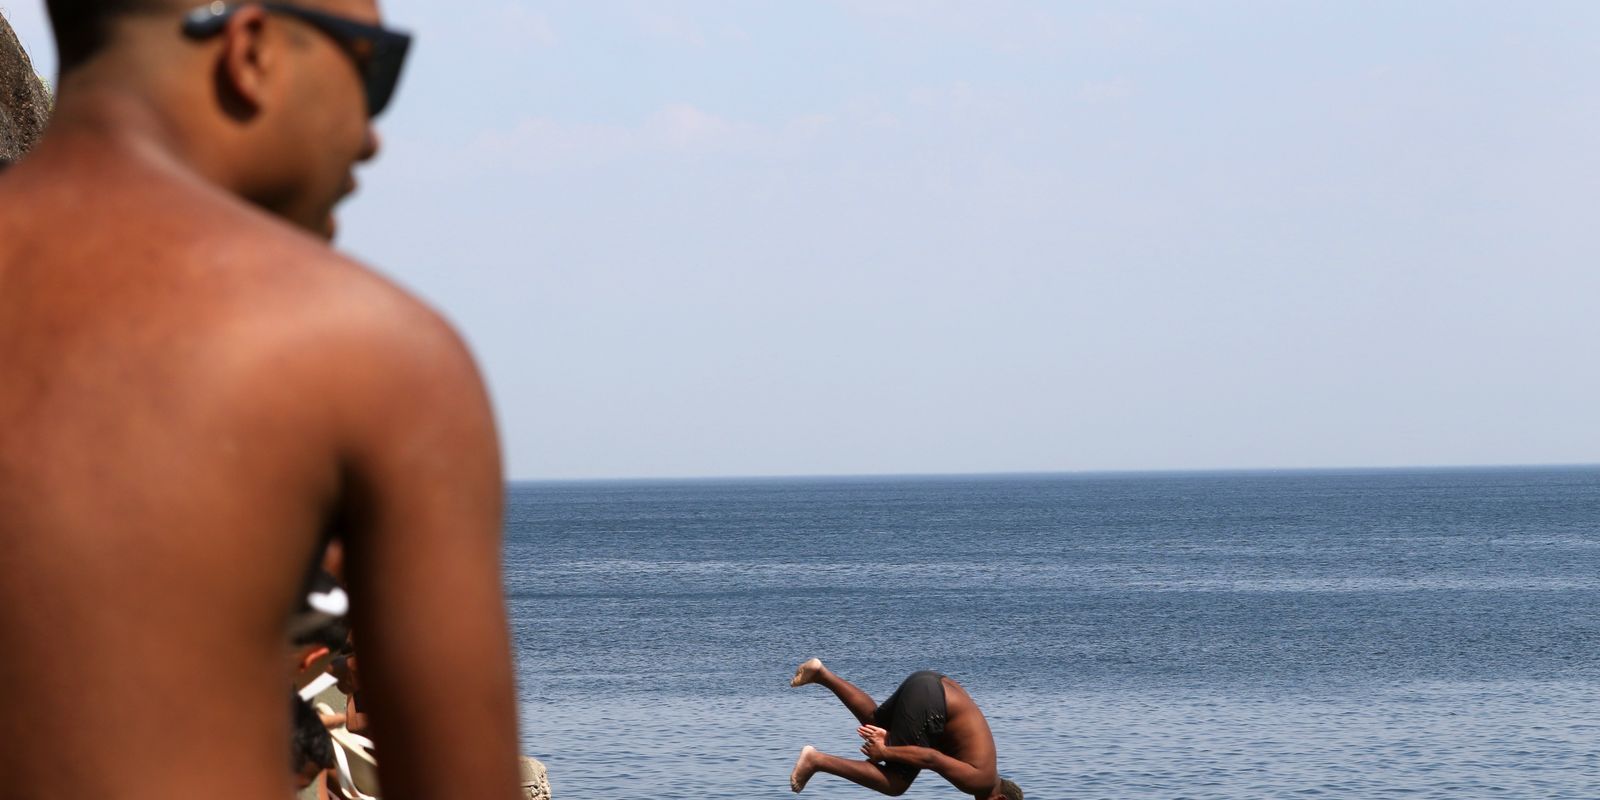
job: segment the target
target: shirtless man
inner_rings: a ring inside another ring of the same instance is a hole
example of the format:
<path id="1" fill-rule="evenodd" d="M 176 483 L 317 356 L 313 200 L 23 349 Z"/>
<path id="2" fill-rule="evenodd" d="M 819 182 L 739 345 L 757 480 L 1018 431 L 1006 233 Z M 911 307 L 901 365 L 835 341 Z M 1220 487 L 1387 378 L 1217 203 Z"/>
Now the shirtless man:
<path id="1" fill-rule="evenodd" d="M 862 725 L 856 731 L 864 741 L 861 751 L 867 760 L 856 761 L 825 754 L 808 745 L 802 749 L 790 777 L 791 789 L 798 794 L 817 771 L 828 772 L 887 795 L 902 795 L 922 769 L 930 769 L 976 800 L 1022 800 L 1023 794 L 1016 784 L 997 775 L 995 743 L 986 719 L 968 693 L 954 680 L 933 671 L 914 672 L 881 706 L 861 690 L 833 673 L 814 657 L 798 666 L 790 686 L 818 683 L 832 691 Z"/>
<path id="2" fill-rule="evenodd" d="M 192 5 L 201 0 L 48 0 L 62 65 L 52 126 L 29 156 L 0 174 L 0 683 L 12 688 L 0 717 L 0 784 L 7 798 L 288 798 L 286 624 L 329 535 L 345 540 L 353 626 L 360 631 L 365 685 L 387 798 L 516 798 L 518 779 L 514 695 L 499 565 L 502 477 L 491 411 L 472 359 L 448 323 L 383 278 L 329 248 L 335 204 L 353 189 L 352 167 L 378 150 L 370 121 L 394 88 L 405 38 L 382 28 L 374 0 Z"/>

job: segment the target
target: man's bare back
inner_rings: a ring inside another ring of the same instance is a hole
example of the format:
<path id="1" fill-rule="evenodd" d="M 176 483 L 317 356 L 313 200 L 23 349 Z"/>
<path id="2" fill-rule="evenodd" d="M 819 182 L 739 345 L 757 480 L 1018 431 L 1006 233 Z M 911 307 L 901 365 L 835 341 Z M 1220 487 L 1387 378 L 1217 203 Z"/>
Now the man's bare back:
<path id="1" fill-rule="evenodd" d="M 107 90 L 103 79 L 80 88 L 64 83 L 57 124 L 32 156 L 0 175 L 0 411 L 0 681 L 14 689 L 0 720 L 0 782 L 9 797 L 286 797 L 290 789 L 284 633 L 304 578 L 331 533 L 347 540 L 353 605 L 387 797 L 514 796 L 516 730 L 498 562 L 501 478 L 492 416 L 469 355 L 446 323 L 400 290 L 211 179 L 205 157 L 164 142 L 140 105 Z"/>
<path id="2" fill-rule="evenodd" d="M 996 772 L 996 749 L 992 733 L 985 717 L 971 697 L 961 685 L 949 677 L 944 677 L 941 682 L 944 688 L 948 714 L 945 726 L 944 745 L 941 749 L 945 754 L 984 773 Z"/>

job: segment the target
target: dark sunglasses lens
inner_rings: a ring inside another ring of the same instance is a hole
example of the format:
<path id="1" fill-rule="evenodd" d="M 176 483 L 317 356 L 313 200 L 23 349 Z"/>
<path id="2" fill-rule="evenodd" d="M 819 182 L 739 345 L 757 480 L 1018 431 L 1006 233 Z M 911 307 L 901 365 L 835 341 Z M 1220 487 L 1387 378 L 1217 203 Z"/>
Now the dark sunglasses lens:
<path id="1" fill-rule="evenodd" d="M 365 83 L 366 100 L 370 117 L 376 117 L 387 108 L 395 92 L 402 72 L 409 46 L 409 36 L 395 35 L 378 44 L 366 68 Z"/>
<path id="2" fill-rule="evenodd" d="M 401 37 L 379 44 L 370 61 L 366 62 L 366 114 L 370 117 L 378 117 L 395 97 L 395 86 L 400 85 L 400 72 L 405 66 L 405 55 L 411 40 Z"/>
<path id="3" fill-rule="evenodd" d="M 369 118 L 378 116 L 389 104 L 395 92 L 411 41 L 410 34 L 374 25 L 296 8 L 292 13 L 320 29 L 338 41 L 361 73 Z"/>

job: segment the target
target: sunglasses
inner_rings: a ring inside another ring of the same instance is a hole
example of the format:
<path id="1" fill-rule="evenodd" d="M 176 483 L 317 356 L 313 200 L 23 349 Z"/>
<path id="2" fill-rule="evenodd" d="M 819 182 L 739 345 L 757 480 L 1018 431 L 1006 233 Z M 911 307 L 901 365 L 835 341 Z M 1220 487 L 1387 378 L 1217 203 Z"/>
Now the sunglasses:
<path id="1" fill-rule="evenodd" d="M 296 18 L 327 35 L 351 58 L 361 74 L 369 117 L 377 117 L 389 104 L 396 89 L 412 38 L 409 34 L 339 16 L 276 2 L 247 3 L 232 5 L 218 0 L 190 11 L 184 21 L 183 30 L 186 35 L 199 39 L 217 35 L 236 11 L 249 5 L 257 5 L 268 12 Z"/>

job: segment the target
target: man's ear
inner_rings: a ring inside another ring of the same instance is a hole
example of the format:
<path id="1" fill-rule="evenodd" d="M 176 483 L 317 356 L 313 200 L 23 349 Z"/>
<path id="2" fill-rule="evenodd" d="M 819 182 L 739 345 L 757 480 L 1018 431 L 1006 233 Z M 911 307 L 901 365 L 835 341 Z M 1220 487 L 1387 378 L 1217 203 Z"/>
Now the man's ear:
<path id="1" fill-rule="evenodd" d="M 248 5 L 234 12 L 219 35 L 223 46 L 217 72 L 218 93 L 230 115 L 240 119 L 247 119 L 259 113 L 265 103 L 269 78 L 276 65 L 276 54 L 265 38 L 267 12 L 258 5 Z"/>

